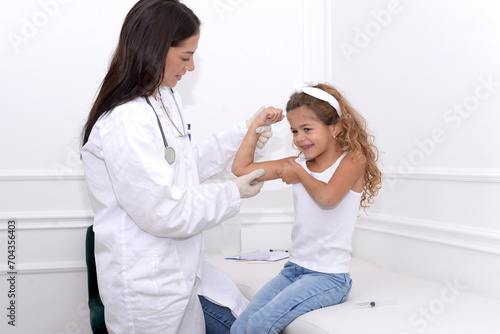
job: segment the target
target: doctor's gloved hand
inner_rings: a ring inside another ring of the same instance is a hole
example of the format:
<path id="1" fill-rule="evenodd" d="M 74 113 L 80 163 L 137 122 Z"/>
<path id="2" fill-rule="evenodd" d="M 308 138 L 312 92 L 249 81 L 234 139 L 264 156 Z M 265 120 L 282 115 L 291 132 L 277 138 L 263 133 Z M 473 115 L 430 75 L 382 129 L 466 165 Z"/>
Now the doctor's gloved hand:
<path id="1" fill-rule="evenodd" d="M 250 173 L 237 178 L 231 181 L 237 185 L 240 194 L 240 198 L 249 198 L 257 195 L 260 191 L 263 185 L 263 181 L 254 181 L 255 179 L 260 177 L 265 174 L 265 169 L 259 169 Z"/>
<path id="2" fill-rule="evenodd" d="M 259 138 L 256 145 L 259 149 L 262 149 L 265 145 L 267 142 L 272 136 L 273 135 L 271 126 L 267 125 L 268 126 L 261 126 L 256 129 L 256 132 L 261 134 L 259 137 Z"/>
<path id="3" fill-rule="evenodd" d="M 263 106 L 258 109 L 254 115 L 245 121 L 247 128 L 250 129 L 253 122 L 257 120 L 259 124 L 255 131 L 260 134 L 257 144 L 256 144 L 258 148 L 262 149 L 267 142 L 272 136 L 272 129 L 270 125 L 282 120 L 284 117 L 282 114 L 283 110 L 271 107 L 267 108 Z"/>

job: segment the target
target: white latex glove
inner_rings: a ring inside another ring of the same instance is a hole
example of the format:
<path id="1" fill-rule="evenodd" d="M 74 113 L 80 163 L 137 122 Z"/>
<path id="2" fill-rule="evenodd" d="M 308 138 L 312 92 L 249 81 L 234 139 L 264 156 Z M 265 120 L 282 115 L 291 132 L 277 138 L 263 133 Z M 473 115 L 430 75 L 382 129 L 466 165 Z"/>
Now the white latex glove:
<path id="1" fill-rule="evenodd" d="M 263 182 L 254 181 L 254 179 L 258 178 L 265 174 L 265 169 L 259 169 L 250 173 L 237 178 L 232 180 L 237 186 L 240 193 L 240 198 L 249 198 L 254 196 L 258 194 L 263 186 Z"/>
<path id="2" fill-rule="evenodd" d="M 262 149 L 267 142 L 272 136 L 273 135 L 271 126 L 267 125 L 269 126 L 261 126 L 256 129 L 257 134 L 258 133 L 261 133 L 261 135 L 260 135 L 256 145 L 259 149 Z"/>
<path id="3" fill-rule="evenodd" d="M 262 149 L 267 142 L 272 136 L 272 130 L 271 126 L 261 126 L 256 129 L 256 132 L 261 134 L 258 139 L 257 146 L 258 148 Z M 248 129 L 249 129 L 253 121 L 260 113 L 264 108 L 265 110 L 265 106 L 263 106 L 258 109 L 254 115 L 245 121 L 245 123 Z"/>

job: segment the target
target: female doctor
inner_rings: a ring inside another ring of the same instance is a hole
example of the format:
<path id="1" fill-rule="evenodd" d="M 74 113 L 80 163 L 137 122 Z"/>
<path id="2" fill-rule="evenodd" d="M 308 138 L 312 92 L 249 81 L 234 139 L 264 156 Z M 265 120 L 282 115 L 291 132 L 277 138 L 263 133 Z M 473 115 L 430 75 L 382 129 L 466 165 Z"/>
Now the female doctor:
<path id="1" fill-rule="evenodd" d="M 264 173 L 262 169 L 225 183 L 199 184 L 205 180 L 230 169 L 232 160 L 247 130 L 244 121 L 225 133 L 211 136 L 204 144 L 191 145 L 189 131 L 182 114 L 182 103 L 174 87 L 186 72 L 194 70 L 193 55 L 196 51 L 200 34 L 200 21 L 189 8 L 175 0 L 140 0 L 129 12 L 122 27 L 119 43 L 83 130 L 82 157 L 87 187 L 94 213 L 95 251 L 99 290 L 105 309 L 106 326 L 110 333 L 228 333 L 232 323 L 248 303 L 231 280 L 207 263 L 200 233 L 237 214 L 240 208 L 240 198 L 251 197 L 258 193 L 263 184 L 251 181 Z M 281 113 L 275 110 L 270 119 L 281 120 Z M 264 143 L 270 135 L 270 127 L 266 127 L 267 137 L 261 136 Z"/>

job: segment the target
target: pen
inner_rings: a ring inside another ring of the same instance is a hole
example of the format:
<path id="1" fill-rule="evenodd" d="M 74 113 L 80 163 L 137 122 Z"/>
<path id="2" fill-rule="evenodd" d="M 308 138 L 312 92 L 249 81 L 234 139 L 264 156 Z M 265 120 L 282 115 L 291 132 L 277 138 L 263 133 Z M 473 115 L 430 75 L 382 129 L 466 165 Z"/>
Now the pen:
<path id="1" fill-rule="evenodd" d="M 288 252 L 288 250 L 273 249 L 270 249 L 269 252 L 278 252 L 279 251 L 284 252 Z"/>
<path id="2" fill-rule="evenodd" d="M 188 123 L 187 125 L 188 133 L 188 137 L 191 142 L 191 124 Z"/>

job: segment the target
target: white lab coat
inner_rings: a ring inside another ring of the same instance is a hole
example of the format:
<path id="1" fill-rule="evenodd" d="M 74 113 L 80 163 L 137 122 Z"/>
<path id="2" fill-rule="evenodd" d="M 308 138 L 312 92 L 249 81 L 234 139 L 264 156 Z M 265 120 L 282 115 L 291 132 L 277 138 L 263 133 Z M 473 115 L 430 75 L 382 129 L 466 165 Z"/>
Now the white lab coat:
<path id="1" fill-rule="evenodd" d="M 247 130 L 243 122 L 230 131 L 210 137 L 209 142 L 192 146 L 188 138 L 174 138 L 176 132 L 154 98 L 149 99 L 160 118 L 168 144 L 176 150 L 176 160 L 171 166 L 164 158 L 164 145 L 158 123 L 152 109 L 142 97 L 117 107 L 97 122 L 81 152 L 88 191 L 94 213 L 95 249 L 99 289 L 105 309 L 106 324 L 110 333 L 130 334 L 181 333 L 193 334 L 205 333 L 203 315 L 197 294 L 202 294 L 211 300 L 230 308 L 238 316 L 248 303 L 232 281 L 207 262 L 200 233 L 237 214 L 240 208 L 240 198 L 237 186 L 232 182 L 199 184 L 207 179 L 230 169 L 233 157 Z M 171 93 L 162 87 L 163 102 L 170 110 L 175 123 L 181 130 L 181 121 Z M 180 97 L 175 93 L 180 108 Z"/>

